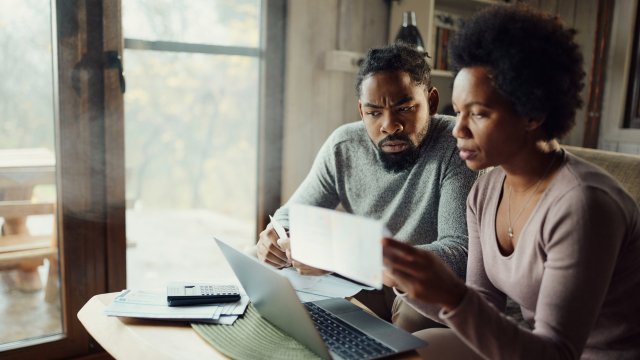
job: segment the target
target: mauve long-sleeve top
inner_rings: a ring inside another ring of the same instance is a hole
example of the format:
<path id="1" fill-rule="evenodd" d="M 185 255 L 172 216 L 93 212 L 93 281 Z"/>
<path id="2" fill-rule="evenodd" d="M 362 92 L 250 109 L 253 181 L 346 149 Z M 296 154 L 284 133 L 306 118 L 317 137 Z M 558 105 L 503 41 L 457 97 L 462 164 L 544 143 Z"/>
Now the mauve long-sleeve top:
<path id="1" fill-rule="evenodd" d="M 460 305 L 452 311 L 446 312 L 415 300 L 409 300 L 420 312 L 436 316 L 454 330 L 460 338 L 487 359 L 640 359 L 640 218 L 638 206 L 626 191 L 609 175 L 599 168 L 564 151 L 563 164 L 539 201 L 523 229 L 513 253 L 505 257 L 499 250 L 495 228 L 497 210 L 506 173 L 499 167 L 480 178 L 469 193 L 467 216 L 469 235 L 469 252 L 467 279 L 469 290 Z M 532 326 L 533 330 L 520 327 L 503 313 L 507 295 L 520 305 L 524 317 Z"/>

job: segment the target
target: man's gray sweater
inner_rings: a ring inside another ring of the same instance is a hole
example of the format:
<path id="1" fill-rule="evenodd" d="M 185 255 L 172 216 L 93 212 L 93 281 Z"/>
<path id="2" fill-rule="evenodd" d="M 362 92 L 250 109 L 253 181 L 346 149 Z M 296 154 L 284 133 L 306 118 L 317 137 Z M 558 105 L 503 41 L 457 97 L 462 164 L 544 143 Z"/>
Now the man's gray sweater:
<path id="1" fill-rule="evenodd" d="M 435 115 L 431 119 L 428 132 L 419 149 L 420 155 L 416 164 L 407 170 L 395 173 L 384 169 L 376 147 L 368 135 L 362 121 L 346 124 L 336 129 L 322 146 L 308 175 L 286 204 L 274 213 L 275 220 L 288 227 L 288 207 L 293 203 L 310 205 L 334 209 L 340 204 L 347 212 L 385 222 L 395 239 L 432 251 L 444 260 L 459 276 L 464 277 L 466 271 L 467 249 L 466 198 L 477 175 L 467 168 L 464 162 L 459 158 L 455 140 L 451 134 L 454 123 L 453 117 Z"/>

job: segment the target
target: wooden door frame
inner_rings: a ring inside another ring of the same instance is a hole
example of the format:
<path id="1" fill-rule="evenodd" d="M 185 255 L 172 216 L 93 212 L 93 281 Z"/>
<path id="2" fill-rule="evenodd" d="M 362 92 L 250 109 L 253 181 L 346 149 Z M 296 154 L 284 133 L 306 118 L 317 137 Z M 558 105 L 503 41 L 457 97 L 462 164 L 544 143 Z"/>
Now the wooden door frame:
<path id="1" fill-rule="evenodd" d="M 53 19 L 54 27 L 54 60 L 56 95 L 56 138 L 58 209 L 58 235 L 60 247 L 61 295 L 61 306 L 63 321 L 63 333 L 55 338 L 45 338 L 32 345 L 2 352 L 3 358 L 13 359 L 36 358 L 63 358 L 78 357 L 101 351 L 77 319 L 76 313 L 93 295 L 123 289 L 126 282 L 124 148 L 123 103 L 118 68 L 109 68 L 104 52 L 112 50 L 122 55 L 121 1 L 78 0 L 74 1 L 56 0 Z"/>
<path id="2" fill-rule="evenodd" d="M 588 96 L 586 104 L 585 121 L 585 127 L 582 146 L 589 148 L 597 148 L 600 135 L 602 112 L 603 91 L 605 84 L 605 75 L 608 47 L 610 34 L 613 9 L 613 2 L 605 0 L 598 0 L 597 23 L 594 38 L 594 49 L 591 57 L 592 61 L 589 75 L 588 88 Z"/>
<path id="3" fill-rule="evenodd" d="M 257 172 L 256 233 L 259 234 L 269 222 L 268 216 L 276 211 L 281 205 L 282 200 L 281 195 L 283 144 L 283 130 L 285 86 L 285 59 L 287 12 L 287 0 L 264 0 L 262 6 L 261 41 L 259 108 Z"/>

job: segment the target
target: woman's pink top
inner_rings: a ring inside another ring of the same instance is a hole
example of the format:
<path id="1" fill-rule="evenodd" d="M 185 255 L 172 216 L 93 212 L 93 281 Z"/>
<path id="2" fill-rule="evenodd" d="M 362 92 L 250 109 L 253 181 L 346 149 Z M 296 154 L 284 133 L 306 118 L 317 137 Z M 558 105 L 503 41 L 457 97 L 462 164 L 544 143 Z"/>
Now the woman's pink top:
<path id="1" fill-rule="evenodd" d="M 640 359 L 640 217 L 638 205 L 612 177 L 599 168 L 564 151 L 563 164 L 539 201 L 523 229 L 513 253 L 507 256 L 500 254 L 496 235 L 496 214 L 506 173 L 499 167 L 479 178 L 468 197 L 467 217 L 469 236 L 469 256 L 467 272 L 467 283 L 470 289 L 460 305 L 454 311 L 434 313 L 435 308 L 414 300 L 411 304 L 425 314 L 436 315 L 479 353 L 490 359 Z M 532 325 L 533 330 L 520 327 L 502 314 L 507 295 L 521 306 L 523 317 Z"/>

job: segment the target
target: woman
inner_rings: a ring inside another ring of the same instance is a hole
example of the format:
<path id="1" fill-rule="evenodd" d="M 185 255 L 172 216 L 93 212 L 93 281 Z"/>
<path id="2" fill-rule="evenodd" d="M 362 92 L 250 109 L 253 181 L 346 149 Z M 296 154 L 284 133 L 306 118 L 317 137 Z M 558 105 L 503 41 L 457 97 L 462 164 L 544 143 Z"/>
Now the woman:
<path id="1" fill-rule="evenodd" d="M 557 19 L 520 6 L 497 6 L 477 14 L 467 22 L 452 44 L 451 56 L 457 72 L 452 98 L 457 117 L 453 134 L 457 139 L 460 157 L 474 170 L 496 167 L 479 178 L 468 197 L 467 218 L 469 237 L 469 255 L 466 284 L 462 283 L 435 255 L 384 238 L 385 283 L 396 288 L 419 311 L 447 325 L 451 328 L 426 330 L 416 333 L 431 343 L 422 355 L 438 358 L 541 359 L 640 359 L 640 218 L 638 206 L 626 191 L 604 171 L 564 151 L 555 140 L 566 134 L 574 124 L 575 111 L 581 104 L 579 93 L 583 85 L 582 58 L 573 38 L 574 31 L 565 29 Z M 503 314 L 507 296 L 517 301 L 531 329 L 521 327 Z"/>

